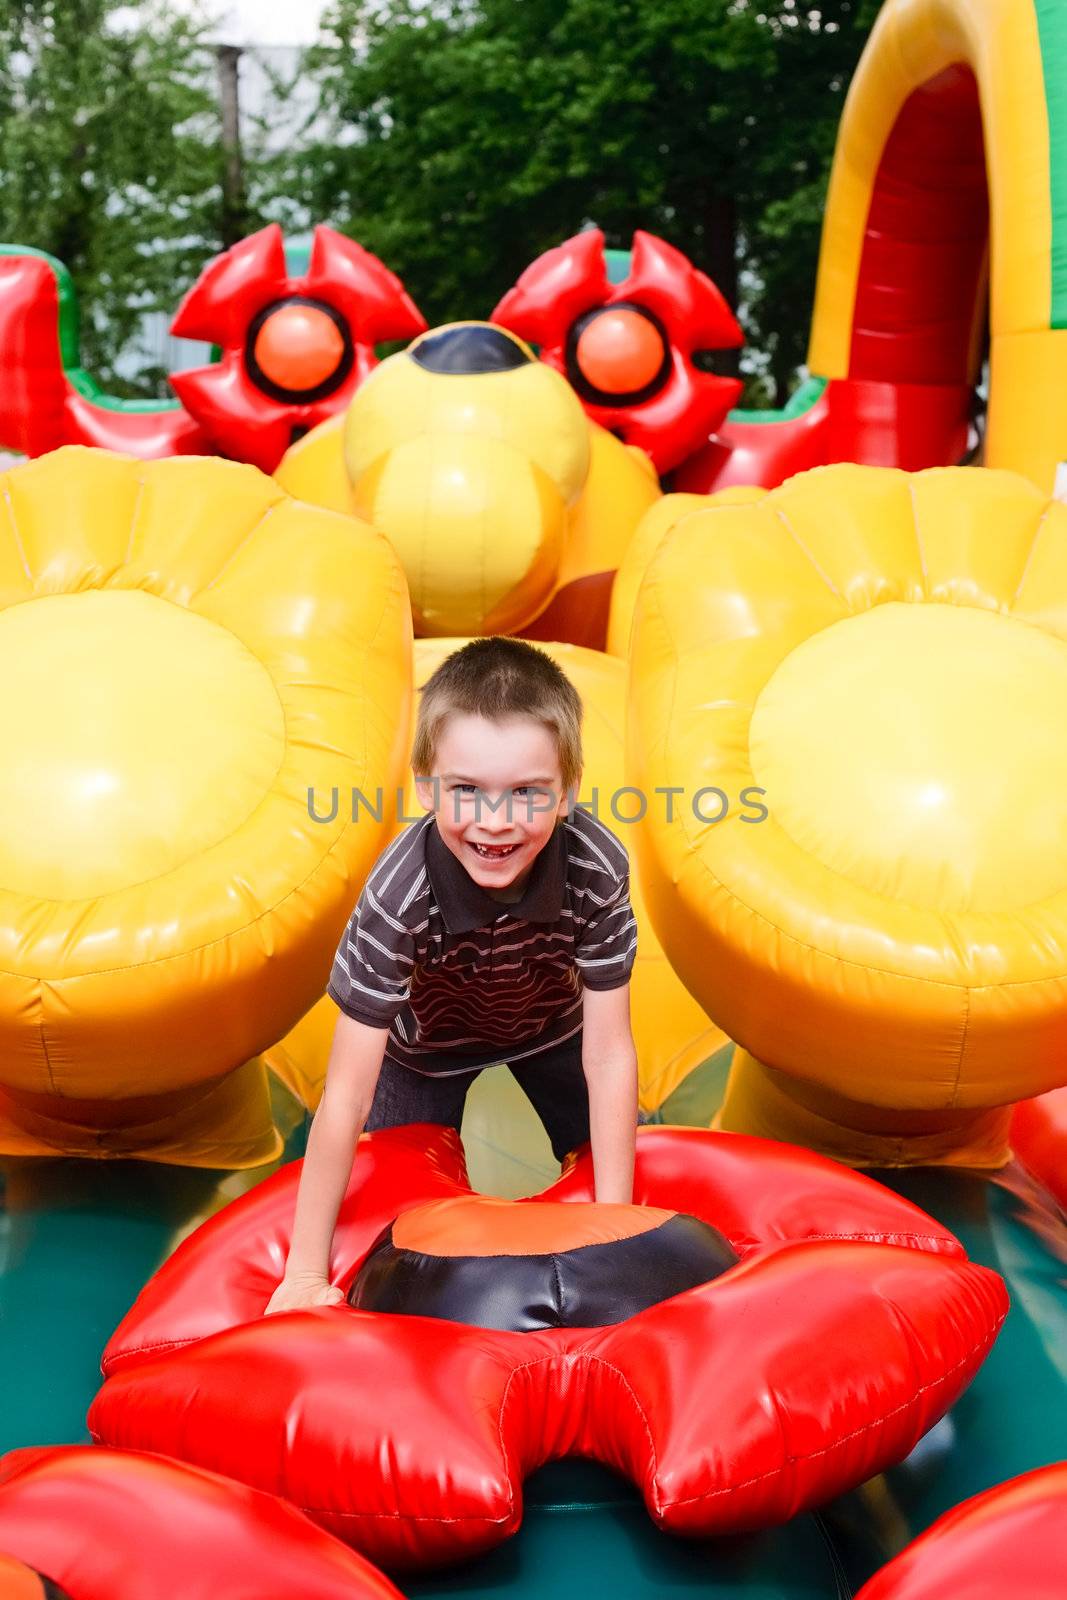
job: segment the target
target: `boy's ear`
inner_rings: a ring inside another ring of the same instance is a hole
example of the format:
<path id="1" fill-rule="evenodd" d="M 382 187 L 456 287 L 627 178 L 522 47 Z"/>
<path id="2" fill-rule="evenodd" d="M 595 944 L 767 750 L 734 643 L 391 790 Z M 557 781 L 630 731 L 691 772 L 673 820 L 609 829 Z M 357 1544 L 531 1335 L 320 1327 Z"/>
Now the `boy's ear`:
<path id="1" fill-rule="evenodd" d="M 431 777 L 416 777 L 414 786 L 417 798 L 424 811 L 436 811 L 440 785 L 438 779 Z"/>
<path id="2" fill-rule="evenodd" d="M 568 816 L 579 798 L 582 775 L 580 771 L 578 777 L 570 788 L 563 791 L 558 810 L 557 815 L 561 817 Z"/>

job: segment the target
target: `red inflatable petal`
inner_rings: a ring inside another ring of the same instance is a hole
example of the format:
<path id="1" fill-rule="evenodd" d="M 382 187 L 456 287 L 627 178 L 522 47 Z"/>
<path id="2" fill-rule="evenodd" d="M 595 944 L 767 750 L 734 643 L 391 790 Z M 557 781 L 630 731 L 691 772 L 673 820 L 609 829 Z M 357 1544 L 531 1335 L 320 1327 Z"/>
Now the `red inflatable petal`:
<path id="1" fill-rule="evenodd" d="M 803 1148 L 743 1134 L 714 1133 L 695 1128 L 652 1128 L 638 1130 L 634 1202 L 695 1215 L 718 1226 L 742 1257 L 762 1248 L 790 1242 L 846 1239 L 858 1242 L 891 1244 L 966 1259 L 963 1247 L 955 1237 L 921 1209 L 866 1176 Z M 587 1201 L 593 1199 L 593 1167 L 588 1150 L 537 1199 Z"/>
<path id="2" fill-rule="evenodd" d="M 205 1223 L 181 1245 L 145 1287 L 104 1350 L 103 1367 L 105 1375 L 161 1349 L 173 1349 L 246 1322 L 259 1319 L 285 1268 L 301 1163 L 292 1163 Z M 347 1287 L 378 1233 L 401 1212 L 427 1201 L 469 1192 L 460 1138 L 451 1129 L 416 1124 L 364 1137 L 334 1237 L 332 1277 Z"/>
<path id="3" fill-rule="evenodd" d="M 373 254 L 354 241 L 326 226 L 320 225 L 315 228 L 308 272 L 298 291 L 334 305 L 349 322 L 355 343 L 366 345 L 411 338 L 427 329 L 427 323 L 405 290 L 402 281 Z"/>
<path id="4" fill-rule="evenodd" d="M 628 1433 L 641 1454 L 625 1468 L 641 1485 L 653 1517 L 670 1532 L 705 1535 L 770 1526 L 833 1497 L 901 1460 L 958 1398 L 985 1359 L 1009 1306 L 1000 1277 L 981 1266 L 880 1245 L 798 1244 L 744 1263 L 715 1283 L 677 1297 L 600 1334 L 595 1353 L 622 1372 L 648 1432 L 646 1445 L 635 1420 Z M 620 1438 L 627 1405 L 621 1396 L 613 1431 Z"/>
<path id="5" fill-rule="evenodd" d="M 243 351 L 229 350 L 217 364 L 172 374 L 170 378 L 171 385 L 189 413 L 194 416 L 221 453 L 256 466 L 266 473 L 272 472 L 292 441 L 293 409 L 272 399 L 249 383 L 245 370 Z"/>
<path id="6" fill-rule="evenodd" d="M 260 1600 L 399 1600 L 399 1591 L 364 1560 L 281 1501 L 197 1470 L 154 1457 L 80 1447 L 14 1451 L 0 1466 L 0 1549 L 46 1575 L 75 1600 Z"/>
<path id="7" fill-rule="evenodd" d="M 177 337 L 211 342 L 224 346 L 243 344 L 246 328 L 252 317 L 273 299 L 286 292 L 287 272 L 282 229 L 276 224 L 272 224 L 238 243 L 209 263 L 183 299 L 171 324 L 171 333 Z"/>
<path id="8" fill-rule="evenodd" d="M 599 425 L 622 435 L 627 443 L 646 450 L 660 474 L 671 471 L 708 440 L 709 436 L 722 424 L 729 410 L 742 395 L 742 381 L 698 371 L 681 351 L 674 349 L 672 353 L 672 376 L 666 387 L 650 400 L 638 405 L 605 406 L 587 403 L 586 411 Z"/>
<path id="9" fill-rule="evenodd" d="M 630 274 L 624 282 L 613 289 L 610 300 L 632 300 L 646 306 L 676 333 L 687 350 L 732 348 L 743 345 L 743 334 L 725 299 L 712 280 L 694 266 L 684 254 L 657 236 L 639 230 L 634 233 Z"/>
<path id="10" fill-rule="evenodd" d="M 610 292 L 604 254 L 604 236 L 599 229 L 589 229 L 544 253 L 525 270 L 516 284 L 500 301 L 489 319 L 542 348 L 542 360 L 564 371 L 562 349 L 571 325 L 577 317 L 608 300 Z"/>
<path id="11" fill-rule="evenodd" d="M 283 1497 L 378 1562 L 397 1569 L 450 1562 L 480 1553 L 516 1531 L 521 1518 L 521 1466 L 505 1455 L 500 1419 L 513 1370 L 538 1354 L 553 1354 L 537 1335 L 502 1334 L 429 1319 L 385 1317 L 344 1308 L 326 1308 L 256 1322 L 112 1377 L 93 1404 L 89 1420 L 93 1435 L 136 1450 L 166 1439 L 169 1453 Z M 255 1400 L 238 1414 L 236 1397 L 244 1392 Z"/>
<path id="12" fill-rule="evenodd" d="M 933 1526 L 861 1589 L 856 1600 L 1045 1600 L 1062 1600 L 1067 1572 L 1067 1463 L 1036 1470 L 983 1493 L 941 1517 Z"/>

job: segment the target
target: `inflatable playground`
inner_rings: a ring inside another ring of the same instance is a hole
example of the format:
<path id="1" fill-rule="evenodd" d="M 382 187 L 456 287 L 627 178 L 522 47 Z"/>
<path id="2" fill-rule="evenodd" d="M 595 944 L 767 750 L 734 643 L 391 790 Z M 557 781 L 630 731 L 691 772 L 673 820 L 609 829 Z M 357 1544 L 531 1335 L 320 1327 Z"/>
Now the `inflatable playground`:
<path id="1" fill-rule="evenodd" d="M 1067 439 L 1067 19 L 1059 0 L 886 0 L 847 98 L 830 182 L 805 384 L 780 413 L 737 410 L 740 386 L 700 359 L 743 338 L 718 288 L 666 241 L 641 232 L 623 254 L 590 228 L 533 262 L 488 318 L 431 330 L 389 267 L 325 226 L 298 246 L 270 227 L 207 264 L 172 327 L 216 348 L 162 403 L 116 401 L 79 364 L 77 298 L 63 263 L 11 244 L 0 251 L 0 445 L 31 458 L 0 476 L 0 1151 L 4 1183 L 0 1337 L 8 1380 L 0 1458 L 0 1594 L 13 1600 L 339 1600 L 358 1597 L 713 1596 L 741 1600 L 1054 1600 L 1067 1565 L 1067 506 L 1054 497 Z M 324 992 L 334 950 L 372 864 L 419 811 L 409 768 L 414 709 L 429 673 L 466 639 L 505 633 L 540 642 L 584 700 L 582 800 L 627 846 L 640 945 L 630 988 L 641 1106 L 633 1205 L 597 1205 L 588 1147 L 560 1166 L 508 1073 L 483 1072 L 469 1095 L 462 1134 L 423 1123 L 364 1134 L 339 1219 L 330 1274 L 341 1304 L 264 1317 L 288 1255 L 301 1162 L 338 1012 Z"/>

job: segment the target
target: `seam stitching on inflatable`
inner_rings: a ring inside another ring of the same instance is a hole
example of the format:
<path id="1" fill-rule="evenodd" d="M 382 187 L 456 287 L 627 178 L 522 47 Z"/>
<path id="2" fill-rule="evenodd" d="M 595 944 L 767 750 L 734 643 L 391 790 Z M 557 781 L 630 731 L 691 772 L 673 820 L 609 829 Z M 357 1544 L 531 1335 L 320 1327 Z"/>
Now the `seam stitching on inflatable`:
<path id="1" fill-rule="evenodd" d="M 812 551 L 810 551 L 797 533 L 787 515 L 777 503 L 773 507 L 776 516 L 819 577 L 834 596 L 851 611 L 845 598 L 819 563 Z"/>
<path id="2" fill-rule="evenodd" d="M 1023 587 L 1029 575 L 1030 569 L 1046 522 L 1054 502 L 1050 501 L 1045 507 L 1035 528 L 1017 585 L 1008 604 L 1009 609 L 1013 609 L 1020 596 Z"/>
<path id="3" fill-rule="evenodd" d="M 921 532 L 919 515 L 915 492 L 914 480 L 910 476 L 905 480 L 911 506 L 916 547 L 922 576 L 924 594 L 929 601 L 929 572 Z"/>
<path id="4" fill-rule="evenodd" d="M 913 1406 L 919 1398 L 934 1389 L 947 1383 L 956 1373 L 969 1364 L 977 1352 L 991 1347 L 1005 1317 L 1002 1313 L 998 1318 L 994 1329 L 971 1347 L 959 1361 L 930 1381 L 919 1386 L 908 1400 L 817 1450 L 801 1454 L 786 1455 L 781 1463 L 775 1467 L 738 1482 L 672 1501 L 672 1507 L 731 1494 L 769 1478 L 779 1475 L 785 1467 L 812 1460 L 835 1451 L 864 1434 L 881 1428 L 893 1418 Z"/>
<path id="5" fill-rule="evenodd" d="M 34 576 L 30 568 L 16 518 L 7 475 L 5 473 L 4 491 L 4 498 L 14 539 L 26 577 L 33 584 Z"/>
<path id="6" fill-rule="evenodd" d="M 647 1414 L 626 1374 L 614 1363 L 601 1356 L 591 1353 L 586 1359 L 604 1367 L 615 1376 L 629 1396 L 640 1419 L 647 1441 L 651 1466 L 651 1472 L 648 1482 L 653 1495 L 653 1505 L 657 1514 L 662 1513 L 662 1501 L 657 1480 L 658 1474 L 658 1461 L 655 1442 Z"/>
<path id="7" fill-rule="evenodd" d="M 53 1095 L 59 1094 L 56 1084 L 48 1047 L 44 1010 L 44 980 L 39 980 L 37 984 L 37 996 L 40 1013 L 39 1027 L 41 1047 L 50 1088 Z"/>
<path id="8" fill-rule="evenodd" d="M 201 595 L 205 594 L 214 587 L 224 573 L 232 564 L 243 549 L 271 516 L 279 502 L 275 501 L 271 503 L 248 531 L 241 538 L 211 579 L 197 594 Z"/>
<path id="9" fill-rule="evenodd" d="M 963 1070 L 966 1053 L 967 1039 L 971 1015 L 971 994 L 969 990 L 964 990 L 964 1014 L 954 1082 L 953 1082 L 949 1108 L 954 1109 L 958 1107 Z"/>
<path id="10" fill-rule="evenodd" d="M 122 565 L 127 568 L 130 564 L 134 534 L 137 527 L 145 492 L 145 480 L 143 476 L 137 479 L 137 494 L 131 518 L 126 550 Z"/>

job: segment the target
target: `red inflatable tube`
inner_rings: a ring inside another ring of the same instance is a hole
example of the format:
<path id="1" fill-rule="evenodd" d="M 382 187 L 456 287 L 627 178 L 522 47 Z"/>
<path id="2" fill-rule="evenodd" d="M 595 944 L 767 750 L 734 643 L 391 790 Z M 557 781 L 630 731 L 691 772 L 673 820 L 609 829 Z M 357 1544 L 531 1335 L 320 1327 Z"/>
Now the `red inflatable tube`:
<path id="1" fill-rule="evenodd" d="M 107 1348 L 105 1384 L 89 1415 L 93 1434 L 109 1444 L 165 1452 L 281 1495 L 385 1566 L 440 1565 L 482 1552 L 515 1531 L 522 1518 L 522 1479 L 540 1463 L 569 1453 L 594 1457 L 634 1479 L 658 1525 L 673 1532 L 706 1535 L 776 1524 L 901 1460 L 956 1399 L 986 1356 L 1007 1309 L 1003 1284 L 995 1274 L 966 1261 L 960 1243 L 919 1210 L 864 1177 L 802 1150 L 759 1139 L 697 1130 L 647 1129 L 639 1137 L 636 1199 L 706 1221 L 723 1233 L 741 1260 L 720 1276 L 608 1327 L 553 1327 L 518 1333 L 341 1306 L 263 1319 L 260 1314 L 284 1266 L 299 1171 L 295 1163 L 201 1227 L 150 1282 Z M 422 1126 L 373 1134 L 364 1140 L 335 1240 L 333 1279 L 347 1289 L 383 1227 L 418 1204 L 468 1193 L 458 1139 L 451 1131 Z M 592 1197 L 588 1153 L 538 1200 L 580 1202 Z"/>
<path id="2" fill-rule="evenodd" d="M 1067 1586 L 1067 1463 L 1038 1469 L 981 1494 L 941 1517 L 932 1527 L 863 1587 L 856 1600 L 1061 1600 Z"/>
<path id="3" fill-rule="evenodd" d="M 151 1456 L 76 1446 L 15 1451 L 0 1461 L 0 1592 L 6 1600 L 59 1600 L 278 1600 L 399 1600 L 399 1591 L 369 1563 L 278 1499 L 208 1473 Z"/>
<path id="4" fill-rule="evenodd" d="M 1062 1208 L 1067 1212 L 1067 1088 L 1060 1088 L 1033 1099 L 1021 1102 L 1014 1108 L 1011 1126 L 1011 1141 L 1016 1156 L 1028 1173 L 1051 1194 Z"/>

